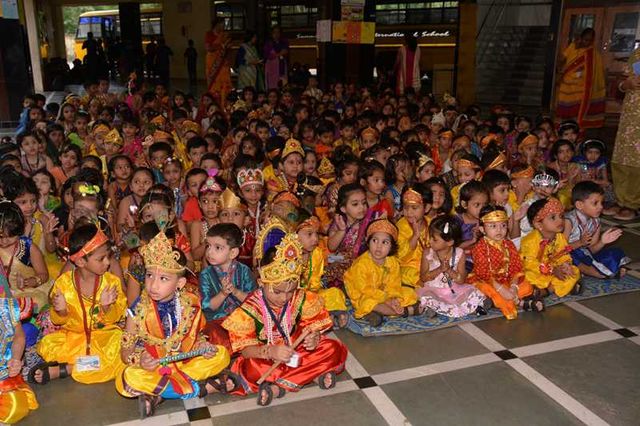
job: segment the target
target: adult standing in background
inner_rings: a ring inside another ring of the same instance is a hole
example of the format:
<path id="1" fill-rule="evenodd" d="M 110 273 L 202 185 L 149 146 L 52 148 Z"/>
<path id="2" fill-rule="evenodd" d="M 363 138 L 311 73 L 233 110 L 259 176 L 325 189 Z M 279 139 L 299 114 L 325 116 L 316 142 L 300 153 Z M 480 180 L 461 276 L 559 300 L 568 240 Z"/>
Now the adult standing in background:
<path id="1" fill-rule="evenodd" d="M 206 73 L 208 85 L 208 92 L 218 100 L 220 106 L 225 104 L 228 94 L 232 91 L 230 68 L 227 57 L 230 46 L 231 40 L 227 33 L 224 30 L 224 22 L 216 18 L 212 23 L 212 29 L 206 33 L 205 40 L 205 47 L 207 52 L 206 61 Z"/>
<path id="2" fill-rule="evenodd" d="M 612 176 L 614 189 L 618 203 L 622 208 L 613 218 L 620 220 L 632 220 L 637 217 L 640 206 L 640 190 L 637 189 L 640 180 L 640 47 L 631 54 L 625 69 L 626 80 L 619 84 L 619 89 L 625 94 L 612 159 Z"/>
<path id="3" fill-rule="evenodd" d="M 272 89 L 277 89 L 280 83 L 284 86 L 288 81 L 288 67 L 289 45 L 288 41 L 282 37 L 280 27 L 276 26 L 272 29 L 272 38 L 266 42 L 264 46 L 265 70 L 265 75 L 267 90 Z"/>
<path id="4" fill-rule="evenodd" d="M 416 38 L 409 31 L 405 35 L 403 45 L 398 49 L 395 66 L 396 82 L 396 93 L 400 95 L 404 94 L 406 87 L 413 87 L 417 94 L 421 88 L 420 75 L 420 49 Z"/>
<path id="5" fill-rule="evenodd" d="M 240 47 L 237 53 L 237 58 L 236 62 L 238 66 L 238 89 L 242 89 L 245 87 L 252 87 L 260 91 L 262 85 L 260 79 L 261 69 L 260 67 L 263 62 L 259 55 L 256 47 L 257 39 L 255 32 L 249 31 L 244 38 L 244 42 Z"/>
<path id="6" fill-rule="evenodd" d="M 556 115 L 557 121 L 575 120 L 582 130 L 590 128 L 601 128 L 604 124 L 605 102 L 605 79 L 603 63 L 600 54 L 594 46 L 595 30 L 588 28 L 582 32 L 580 36 L 564 50 L 559 64 L 560 76 L 557 99 Z"/>
<path id="7" fill-rule="evenodd" d="M 164 38 L 160 38 L 158 41 L 158 46 L 156 52 L 156 70 L 158 77 L 158 81 L 162 84 L 167 88 L 169 87 L 170 83 L 170 70 L 171 56 L 173 56 L 173 53 L 170 47 L 166 45 Z"/>

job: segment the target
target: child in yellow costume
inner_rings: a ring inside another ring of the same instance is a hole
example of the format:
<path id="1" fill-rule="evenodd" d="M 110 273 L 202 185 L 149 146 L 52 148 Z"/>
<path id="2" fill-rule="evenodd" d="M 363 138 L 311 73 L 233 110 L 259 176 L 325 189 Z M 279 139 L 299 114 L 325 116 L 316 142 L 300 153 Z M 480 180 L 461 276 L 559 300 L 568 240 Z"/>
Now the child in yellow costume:
<path id="1" fill-rule="evenodd" d="M 69 259 L 76 267 L 72 270 L 64 273 L 55 281 L 50 294 L 52 323 L 61 327 L 58 331 L 47 335 L 37 344 L 37 353 L 46 361 L 32 368 L 29 374 L 29 380 L 44 385 L 52 378 L 64 378 L 70 375 L 78 382 L 87 384 L 105 382 L 113 379 L 118 368 L 122 365 L 119 356 L 119 344 L 122 332 L 117 323 L 123 318 L 126 307 L 126 299 L 120 279 L 109 272 L 111 249 L 109 238 L 93 223 L 75 228 L 68 241 Z"/>
<path id="2" fill-rule="evenodd" d="M 370 325 L 376 327 L 382 324 L 384 316 L 407 316 L 424 313 L 417 299 L 417 294 L 413 288 L 401 286 L 400 263 L 396 257 L 398 232 L 396 227 L 385 218 L 371 222 L 366 232 L 368 250 L 356 259 L 344 275 L 345 288 L 355 310 L 354 315 L 357 319 L 363 318 L 368 321 Z"/>
<path id="3" fill-rule="evenodd" d="M 325 254 L 323 249 L 319 245 L 319 237 L 318 233 L 321 225 L 320 221 L 317 217 L 313 216 L 300 223 L 297 227 L 297 234 L 303 249 L 302 259 L 303 267 L 303 271 L 301 279 L 301 287 L 307 290 L 315 292 L 323 299 L 325 307 L 329 312 L 333 318 L 334 324 L 341 328 L 345 327 L 348 321 L 346 301 L 344 293 L 341 289 L 334 287 L 324 288 L 322 281 L 322 276 L 324 272 Z"/>
<path id="4" fill-rule="evenodd" d="M 564 208 L 561 202 L 555 198 L 537 200 L 530 206 L 526 216 L 535 229 L 522 239 L 520 251 L 523 258 L 526 279 L 539 289 L 535 293 L 543 297 L 553 291 L 557 296 L 562 297 L 570 293 L 577 294 L 581 291 L 580 273 L 577 267 L 573 265 L 570 254 L 571 248 L 562 232 L 564 225 Z"/>
<path id="5" fill-rule="evenodd" d="M 432 193 L 430 189 L 421 185 L 415 184 L 404 190 L 401 197 L 402 203 L 402 217 L 397 223 L 398 231 L 398 258 L 400 263 L 401 281 L 403 285 L 416 288 L 421 286 L 420 275 L 420 268 L 423 251 L 429 244 L 429 235 L 428 230 L 430 221 L 427 215 L 431 208 L 432 202 Z"/>
<path id="6" fill-rule="evenodd" d="M 25 417 L 30 411 L 38 408 L 38 404 L 34 393 L 24 381 L 20 373 L 23 363 L 22 358 L 25 346 L 25 336 L 20 323 L 20 310 L 16 299 L 2 297 L 0 301 L 0 424 L 11 424 L 16 423 Z"/>
<path id="7" fill-rule="evenodd" d="M 128 310 L 128 317 L 122 339 L 120 355 L 126 366 L 120 369 L 116 378 L 116 389 L 122 395 L 128 397 L 138 397 L 141 418 L 152 416 L 157 405 L 165 399 L 185 399 L 204 396 L 214 392 L 227 393 L 235 390 L 236 382 L 232 375 L 218 375 L 229 363 L 229 352 L 222 346 L 216 346 L 207 342 L 203 332 L 206 321 L 201 309 L 199 296 L 184 286 L 187 282 L 186 257 L 179 249 L 174 249 L 162 230 L 146 245 L 140 249 L 146 269 L 144 290 Z"/>

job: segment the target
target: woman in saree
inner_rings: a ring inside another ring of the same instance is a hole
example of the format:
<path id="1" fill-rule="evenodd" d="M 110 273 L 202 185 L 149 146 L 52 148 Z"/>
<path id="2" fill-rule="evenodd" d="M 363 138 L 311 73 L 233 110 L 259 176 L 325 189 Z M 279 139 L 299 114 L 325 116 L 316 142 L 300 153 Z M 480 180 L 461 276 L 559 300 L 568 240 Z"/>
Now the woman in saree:
<path id="1" fill-rule="evenodd" d="M 280 81 L 283 87 L 288 83 L 288 64 L 289 44 L 287 40 L 281 37 L 281 29 L 277 26 L 272 29 L 272 38 L 265 43 L 264 48 L 265 68 L 266 90 L 279 88 Z"/>
<path id="2" fill-rule="evenodd" d="M 605 82 L 604 69 L 601 57 L 594 45 L 595 31 L 587 27 L 575 41 L 564 50 L 560 65 L 561 72 L 557 97 L 556 120 L 561 121 L 572 119 L 578 123 L 581 129 L 600 128 L 604 125 L 605 99 Z"/>
<path id="3" fill-rule="evenodd" d="M 237 54 L 238 74 L 238 89 L 242 89 L 245 87 L 252 87 L 259 91 L 263 89 L 262 84 L 263 77 L 260 75 L 262 71 L 260 67 L 263 62 L 258 53 L 256 47 L 257 37 L 254 31 L 249 31 L 245 37 L 244 42 L 240 47 Z"/>
<path id="4" fill-rule="evenodd" d="M 230 68 L 228 61 L 226 57 L 230 48 L 231 40 L 229 36 L 224 30 L 223 21 L 215 19 L 212 23 L 212 29 L 206 33 L 205 40 L 205 47 L 207 52 L 206 59 L 206 72 L 208 87 L 208 91 L 218 100 L 220 105 L 224 105 L 228 95 L 232 91 Z"/>
<path id="5" fill-rule="evenodd" d="M 614 217 L 615 219 L 628 221 L 637 218 L 640 207 L 640 194 L 637 183 L 640 179 L 640 69 L 640 47 L 631 54 L 624 71 L 626 79 L 618 85 L 618 89 L 625 94 L 612 158 L 612 175 L 617 201 L 623 207 Z"/>

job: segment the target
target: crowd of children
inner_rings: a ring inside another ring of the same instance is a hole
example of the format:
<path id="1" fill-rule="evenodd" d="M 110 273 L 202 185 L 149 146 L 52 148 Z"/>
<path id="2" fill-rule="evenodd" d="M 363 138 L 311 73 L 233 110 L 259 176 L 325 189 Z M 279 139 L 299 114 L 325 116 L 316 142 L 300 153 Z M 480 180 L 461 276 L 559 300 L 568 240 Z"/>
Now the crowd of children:
<path id="1" fill-rule="evenodd" d="M 120 395 L 138 398 L 141 417 L 150 416 L 162 399 L 202 397 L 211 393 L 257 394 L 260 406 L 315 381 L 323 389 L 333 388 L 346 362 L 347 348 L 324 334 L 329 328 L 347 326 L 351 315 L 377 328 L 389 317 L 485 315 L 494 307 L 511 321 L 520 310 L 542 312 L 549 293 L 560 297 L 581 292 L 581 276 L 605 278 L 622 277 L 627 259 L 619 249 L 607 247 L 622 235 L 619 229 L 602 230 L 600 215 L 616 213 L 615 197 L 608 179 L 604 142 L 584 139 L 574 121 L 556 127 L 550 117 L 517 117 L 498 105 L 482 119 L 478 106 L 462 110 L 450 96 L 440 105 L 430 96 L 419 97 L 411 90 L 401 97 L 386 89 L 377 94 L 351 85 L 339 97 L 314 87 L 300 93 L 286 89 L 260 93 L 245 87 L 239 99 L 219 104 L 208 94 L 198 103 L 178 91 L 170 97 L 162 84 L 148 91 L 131 81 L 125 94 L 113 95 L 90 83 L 83 98 L 70 93 L 56 110 L 39 95 L 26 97 L 20 135 L 0 145 L 0 280 L 0 350 L 0 422 L 14 422 L 38 406 L 33 393 L 20 375 L 25 348 L 36 348 L 24 375 L 34 386 L 69 377 L 86 384 L 113 380 Z"/>

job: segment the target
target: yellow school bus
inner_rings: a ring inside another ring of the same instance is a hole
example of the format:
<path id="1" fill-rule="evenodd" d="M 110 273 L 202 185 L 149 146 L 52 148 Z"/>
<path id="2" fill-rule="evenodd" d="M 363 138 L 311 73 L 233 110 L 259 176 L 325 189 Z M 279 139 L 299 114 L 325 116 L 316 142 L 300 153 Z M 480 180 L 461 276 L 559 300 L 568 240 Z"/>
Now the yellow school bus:
<path id="1" fill-rule="evenodd" d="M 82 60 L 86 53 L 82 46 L 89 32 L 93 33 L 95 39 L 114 38 L 120 36 L 120 30 L 119 9 L 113 10 L 102 10 L 82 13 L 78 19 L 78 26 L 75 38 L 74 51 L 75 57 Z M 143 46 L 149 43 L 152 36 L 157 38 L 162 36 L 162 9 L 159 7 L 141 9 L 141 26 Z"/>

